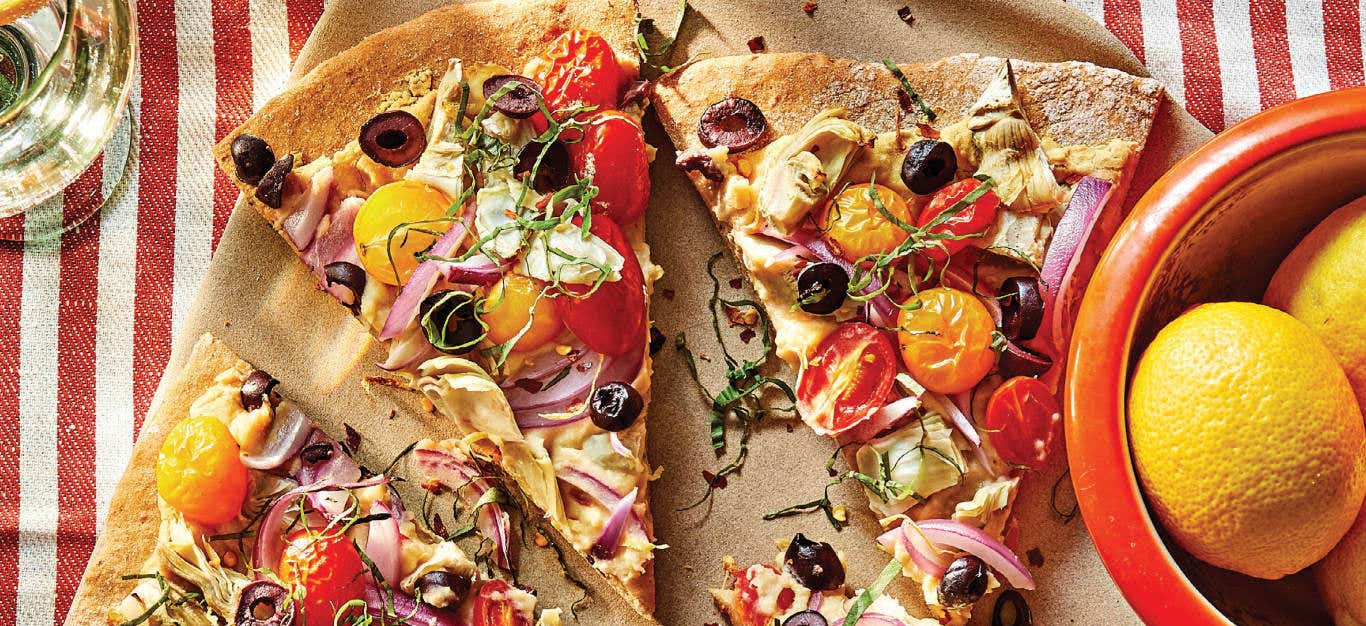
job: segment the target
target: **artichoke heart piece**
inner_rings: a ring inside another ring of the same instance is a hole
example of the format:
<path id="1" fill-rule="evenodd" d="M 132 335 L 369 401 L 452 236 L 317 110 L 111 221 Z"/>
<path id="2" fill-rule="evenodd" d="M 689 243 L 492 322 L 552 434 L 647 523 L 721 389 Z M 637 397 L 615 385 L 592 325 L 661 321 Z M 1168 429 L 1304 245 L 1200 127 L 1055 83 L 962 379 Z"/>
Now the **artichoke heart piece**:
<path id="1" fill-rule="evenodd" d="M 978 175 L 990 176 L 995 182 L 995 193 L 1010 210 L 1030 214 L 1045 214 L 1061 204 L 1064 198 L 1064 191 L 1057 183 L 1038 136 L 1023 115 L 1011 65 L 1007 60 L 993 82 L 989 84 L 973 107 L 967 125 L 972 134 L 973 147 L 980 155 Z"/>
<path id="2" fill-rule="evenodd" d="M 885 478 L 892 487 L 887 493 L 875 494 L 870 491 L 870 507 L 881 516 L 900 514 L 937 492 L 957 485 L 961 482 L 966 465 L 962 455 L 952 439 L 952 431 L 939 414 L 930 414 L 881 438 L 870 441 L 856 452 L 855 459 L 859 471 L 868 476 Z"/>
<path id="3" fill-rule="evenodd" d="M 193 531 L 179 514 L 175 513 L 163 519 L 161 530 L 161 537 L 157 545 L 156 554 L 163 570 L 176 579 L 184 581 L 201 593 L 205 604 L 216 614 L 229 617 L 234 614 L 239 594 L 252 579 L 243 574 L 223 566 L 219 557 L 212 547 L 206 544 L 202 546 L 196 541 Z"/>
<path id="4" fill-rule="evenodd" d="M 837 185 L 863 148 L 871 142 L 874 136 L 870 131 L 844 117 L 843 109 L 829 109 L 816 116 L 795 135 L 781 138 L 766 148 L 764 157 L 757 170 L 759 192 L 757 206 L 759 212 L 770 224 L 783 233 L 791 233 L 811 210 L 819 205 Z"/>

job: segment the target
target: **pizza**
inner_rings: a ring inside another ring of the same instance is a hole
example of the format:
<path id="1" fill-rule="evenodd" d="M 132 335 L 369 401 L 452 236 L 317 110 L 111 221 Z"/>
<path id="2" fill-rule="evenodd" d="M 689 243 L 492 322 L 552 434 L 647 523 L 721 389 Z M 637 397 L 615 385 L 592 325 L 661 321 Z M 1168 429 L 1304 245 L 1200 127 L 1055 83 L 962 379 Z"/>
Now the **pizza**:
<path id="1" fill-rule="evenodd" d="M 109 520 L 96 546 L 65 623 L 75 625 L 149 625 L 324 626 L 378 623 L 492 626 L 558 626 L 560 609 L 543 610 L 537 618 L 535 593 L 479 571 L 475 558 L 457 542 L 470 535 L 437 534 L 416 507 L 406 506 L 395 488 L 397 477 L 361 466 L 344 443 L 316 426 L 299 406 L 278 392 L 276 379 L 246 363 L 207 334 L 194 345 L 186 367 L 171 378 L 162 400 L 145 422 L 126 471 L 113 496 Z M 494 497 L 466 506 L 469 518 L 506 516 Z M 442 451 L 442 462 L 475 471 L 471 460 Z M 417 474 L 427 480 L 446 481 L 449 476 Z M 440 450 L 444 444 L 424 441 L 424 447 Z"/>
<path id="2" fill-rule="evenodd" d="M 850 470 L 843 475 L 863 483 L 871 509 L 888 529 L 878 542 L 921 587 L 926 605 L 943 623 L 963 624 L 986 591 L 1002 585 L 1032 589 L 1030 572 L 1004 542 L 1022 473 L 1043 467 L 1059 442 L 1057 384 L 1078 298 L 1100 250 L 1122 217 L 1121 203 L 1162 97 L 1157 82 L 1085 63 L 1035 63 L 967 54 L 917 66 L 865 63 L 812 54 L 766 54 L 702 60 L 663 78 L 653 92 L 658 115 L 679 151 L 677 164 L 689 173 L 772 321 L 775 351 L 797 371 L 796 408 L 809 428 L 838 442 Z M 984 582 L 965 594 L 949 587 L 964 575 Z"/>
<path id="3" fill-rule="evenodd" d="M 550 535 L 587 559 L 642 614 L 653 612 L 653 554 L 645 418 L 650 389 L 648 293 L 662 271 L 651 262 L 641 219 L 650 194 L 649 164 L 654 155 L 640 128 L 645 102 L 636 83 L 640 67 L 633 41 L 635 4 L 625 0 L 595 0 L 587 2 L 475 2 L 446 7 L 375 35 L 317 67 L 224 138 L 214 151 L 222 168 L 329 292 L 387 349 L 383 379 L 422 395 L 459 444 L 452 453 L 496 466 L 549 527 Z M 499 545 L 500 567 L 513 567 L 511 546 Z M 494 533 L 494 542 L 512 542 L 513 535 Z"/>

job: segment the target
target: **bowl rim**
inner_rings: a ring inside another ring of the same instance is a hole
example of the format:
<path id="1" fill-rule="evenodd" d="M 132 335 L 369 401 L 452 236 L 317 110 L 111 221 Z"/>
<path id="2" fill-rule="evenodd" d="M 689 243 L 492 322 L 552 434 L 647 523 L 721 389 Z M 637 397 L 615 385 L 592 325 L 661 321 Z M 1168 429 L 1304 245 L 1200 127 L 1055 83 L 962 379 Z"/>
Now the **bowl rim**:
<path id="1" fill-rule="evenodd" d="M 1143 195 L 1104 253 L 1081 305 L 1069 351 L 1064 400 L 1067 450 L 1079 507 L 1104 565 L 1132 608 L 1147 624 L 1178 623 L 1193 626 L 1232 624 L 1190 582 L 1166 548 L 1144 503 L 1130 457 L 1125 410 L 1128 367 L 1138 312 L 1149 294 L 1155 269 L 1207 203 L 1238 176 L 1280 152 L 1311 141 L 1343 133 L 1366 130 L 1366 86 L 1310 96 L 1264 111 L 1227 129 L 1178 162 Z"/>

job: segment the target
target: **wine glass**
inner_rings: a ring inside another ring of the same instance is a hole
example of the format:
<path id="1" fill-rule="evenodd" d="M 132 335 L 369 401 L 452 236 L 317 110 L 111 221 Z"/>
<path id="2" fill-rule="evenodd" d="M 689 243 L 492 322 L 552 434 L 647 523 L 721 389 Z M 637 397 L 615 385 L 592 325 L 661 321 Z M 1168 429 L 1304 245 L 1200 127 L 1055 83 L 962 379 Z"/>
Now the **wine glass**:
<path id="1" fill-rule="evenodd" d="M 132 125 L 126 110 L 134 72 L 136 49 L 135 8 L 128 0 L 50 0 L 32 13 L 0 28 L 0 239 L 31 240 L 53 237 L 82 223 L 103 205 L 106 193 L 123 173 L 130 152 Z M 99 184 L 71 186 L 101 155 Z"/>

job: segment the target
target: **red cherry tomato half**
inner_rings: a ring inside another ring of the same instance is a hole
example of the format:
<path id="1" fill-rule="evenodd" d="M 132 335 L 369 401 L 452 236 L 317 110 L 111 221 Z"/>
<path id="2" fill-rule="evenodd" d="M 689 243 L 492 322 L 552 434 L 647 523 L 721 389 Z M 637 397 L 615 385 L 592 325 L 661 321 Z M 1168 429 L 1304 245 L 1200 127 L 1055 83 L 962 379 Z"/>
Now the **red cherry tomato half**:
<path id="1" fill-rule="evenodd" d="M 589 232 L 605 241 L 624 258 L 619 280 L 603 282 L 590 294 L 582 297 L 562 295 L 552 299 L 565 326 L 589 348 L 605 355 L 619 355 L 643 346 L 646 341 L 646 311 L 643 275 L 637 257 L 618 225 L 607 216 L 593 216 Z M 592 286 L 563 284 L 564 289 L 572 294 L 586 294 Z"/>
<path id="2" fill-rule="evenodd" d="M 629 71 L 621 66 L 614 51 L 605 39 L 590 31 L 575 29 L 567 31 L 554 40 L 547 51 L 527 62 L 522 74 L 541 85 L 547 106 L 551 111 L 577 105 L 595 106 L 601 109 L 615 108 L 623 90 L 630 79 Z"/>
<path id="3" fill-rule="evenodd" d="M 930 233 L 946 233 L 958 236 L 976 235 L 985 232 L 996 219 L 1000 202 L 994 191 L 988 190 L 975 201 L 930 229 Z M 969 178 L 947 185 L 936 192 L 919 216 L 917 226 L 926 227 L 939 216 L 982 184 L 977 179 Z M 935 246 L 928 249 L 921 255 L 934 262 L 943 262 L 951 255 L 963 249 L 970 243 L 971 239 L 942 239 L 943 248 Z"/>
<path id="4" fill-rule="evenodd" d="M 809 358 L 800 375 L 797 392 L 798 407 L 805 421 L 820 434 L 834 435 L 853 427 L 883 406 L 892 386 L 896 370 L 896 351 L 886 334 L 871 325 L 860 322 L 846 322 L 821 341 Z"/>
<path id="5" fill-rule="evenodd" d="M 508 595 L 512 590 L 512 586 L 501 580 L 489 580 L 481 584 L 473 605 L 473 626 L 532 626 L 532 617 L 518 608 L 514 600 Z"/>
<path id="6" fill-rule="evenodd" d="M 605 214 L 619 224 L 630 224 L 638 220 L 644 213 L 650 190 L 649 164 L 646 145 L 641 127 L 635 120 L 618 111 L 607 110 L 593 113 L 588 120 L 583 141 L 567 144 L 575 175 L 581 178 L 592 177 L 599 193 L 591 203 L 594 214 Z"/>
<path id="7" fill-rule="evenodd" d="M 780 591 L 775 603 L 776 613 L 771 614 L 759 607 L 759 592 L 753 580 L 753 575 L 758 571 L 764 569 L 770 570 L 774 575 L 780 574 L 778 569 L 770 565 L 755 565 L 737 575 L 735 587 L 737 598 L 735 609 L 737 621 L 736 626 L 772 626 L 775 615 L 785 614 L 792 606 L 795 599 L 795 592 L 789 587 Z"/>
<path id="8" fill-rule="evenodd" d="M 282 554 L 278 575 L 284 583 L 302 588 L 304 595 L 302 606 L 306 626 L 332 626 L 338 610 L 348 602 L 366 597 L 367 570 L 349 537 L 341 534 L 319 534 L 302 529 L 290 535 L 288 544 Z"/>
<path id="9" fill-rule="evenodd" d="M 1002 459 L 1012 464 L 1036 468 L 1043 464 L 1055 442 L 1061 420 L 1061 411 L 1058 402 L 1046 384 L 1035 378 L 1021 376 L 1006 380 L 991 396 L 987 404 L 985 425 L 990 442 Z"/>

